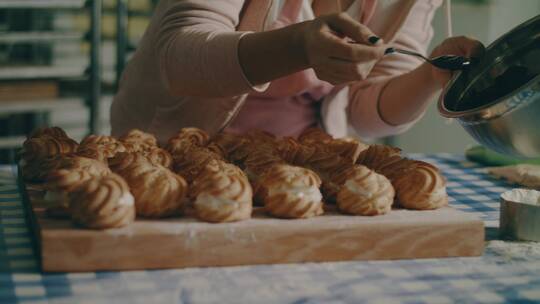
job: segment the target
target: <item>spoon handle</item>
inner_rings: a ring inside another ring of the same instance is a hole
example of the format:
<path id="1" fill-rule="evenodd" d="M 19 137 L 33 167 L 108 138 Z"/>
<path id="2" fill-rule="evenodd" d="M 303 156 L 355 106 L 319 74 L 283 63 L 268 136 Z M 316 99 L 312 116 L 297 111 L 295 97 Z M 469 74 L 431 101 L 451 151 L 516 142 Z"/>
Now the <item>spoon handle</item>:
<path id="1" fill-rule="evenodd" d="M 423 59 L 427 61 L 429 61 L 429 59 L 422 55 L 422 54 L 411 51 L 406 50 L 402 49 L 395 48 L 391 48 L 390 47 L 391 51 L 387 50 L 387 53 L 398 53 L 410 55 L 418 57 Z"/>
<path id="2" fill-rule="evenodd" d="M 444 55 L 430 59 L 419 53 L 407 50 L 395 48 L 391 47 L 391 48 L 386 49 L 385 54 L 399 53 L 403 54 L 410 55 L 420 58 L 433 65 L 441 69 L 449 70 L 453 71 L 458 70 L 462 70 L 467 67 L 471 63 L 470 59 L 461 56 L 451 55 Z"/>

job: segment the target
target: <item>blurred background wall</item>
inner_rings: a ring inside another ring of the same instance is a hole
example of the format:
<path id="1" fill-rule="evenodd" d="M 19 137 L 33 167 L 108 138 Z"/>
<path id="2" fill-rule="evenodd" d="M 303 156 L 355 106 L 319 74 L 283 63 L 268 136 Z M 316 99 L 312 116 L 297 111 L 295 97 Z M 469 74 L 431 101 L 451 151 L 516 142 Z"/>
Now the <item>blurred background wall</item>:
<path id="1" fill-rule="evenodd" d="M 45 123 L 62 127 L 75 139 L 80 139 L 88 133 L 89 108 L 86 104 L 89 90 L 88 76 L 90 68 L 91 0 L 0 0 L 0 163 L 13 160 L 15 150 L 23 141 L 26 133 L 35 126 Z M 109 107 L 116 88 L 117 71 L 116 8 L 118 3 L 124 3 L 128 20 L 124 34 L 126 39 L 125 56 L 129 58 L 143 34 L 157 0 L 104 0 L 100 18 L 102 35 L 99 47 L 102 61 L 100 109 L 98 119 L 101 134 L 109 133 Z M 475 37 L 486 45 L 516 25 L 540 13 L 540 0 L 453 0 L 452 13 L 454 35 L 467 35 Z M 450 123 L 437 114 L 435 100 L 423 119 L 408 132 L 392 139 L 393 143 L 408 152 L 445 152 L 460 153 L 474 141 L 455 123 Z M 435 36 L 432 47 L 443 41 L 445 33 L 443 13 L 440 9 L 434 19 Z"/>

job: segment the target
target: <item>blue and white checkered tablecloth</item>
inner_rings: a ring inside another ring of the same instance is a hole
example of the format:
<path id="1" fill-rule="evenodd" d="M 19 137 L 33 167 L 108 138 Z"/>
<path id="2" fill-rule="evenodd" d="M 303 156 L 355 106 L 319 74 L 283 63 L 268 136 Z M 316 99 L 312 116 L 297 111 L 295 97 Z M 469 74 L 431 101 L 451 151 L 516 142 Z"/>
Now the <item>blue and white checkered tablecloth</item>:
<path id="1" fill-rule="evenodd" d="M 499 194 L 513 186 L 487 176 L 482 169 L 466 161 L 460 156 L 446 154 L 428 155 L 417 154 L 412 156 L 437 164 L 448 178 L 448 189 L 451 199 L 451 205 L 461 210 L 478 214 L 486 223 L 487 236 L 485 253 L 482 257 L 360 262 L 344 262 L 210 268 L 197 268 L 170 270 L 41 274 L 39 270 L 32 239 L 16 184 L 13 168 L 4 166 L 0 173 L 0 303 L 387 303 L 540 303 L 540 243 L 510 242 L 497 239 Z"/>

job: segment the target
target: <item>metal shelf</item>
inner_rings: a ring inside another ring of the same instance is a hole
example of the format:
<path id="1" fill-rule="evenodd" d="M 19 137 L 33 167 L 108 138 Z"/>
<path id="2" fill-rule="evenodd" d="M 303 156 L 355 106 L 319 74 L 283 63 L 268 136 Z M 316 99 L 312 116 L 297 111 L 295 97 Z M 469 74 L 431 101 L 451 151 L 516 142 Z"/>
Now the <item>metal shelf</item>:
<path id="1" fill-rule="evenodd" d="M 0 102 L 0 115 L 34 112 L 47 112 L 55 110 L 79 109 L 85 105 L 83 98 L 69 97 L 64 98 L 46 99 L 42 100 L 22 101 L 4 101 Z"/>
<path id="2" fill-rule="evenodd" d="M 80 77 L 84 75 L 85 68 L 81 66 L 64 66 L 66 67 L 58 66 L 19 66 L 15 67 L 6 67 L 0 68 L 0 80 L 17 80 L 32 79 L 61 78 Z"/>
<path id="3" fill-rule="evenodd" d="M 0 137 L 0 149 L 19 148 L 21 147 L 26 138 L 25 136 L 11 136 L 9 137 Z"/>
<path id="4" fill-rule="evenodd" d="M 0 43 L 7 43 L 14 44 L 12 43 L 31 42 L 54 42 L 70 40 L 80 40 L 85 36 L 81 33 L 75 32 L 50 32 L 8 32 L 0 33 Z"/>
<path id="5" fill-rule="evenodd" d="M 41 8 L 80 8 L 84 6 L 86 0 L 0 0 L 0 9 L 18 9 Z"/>

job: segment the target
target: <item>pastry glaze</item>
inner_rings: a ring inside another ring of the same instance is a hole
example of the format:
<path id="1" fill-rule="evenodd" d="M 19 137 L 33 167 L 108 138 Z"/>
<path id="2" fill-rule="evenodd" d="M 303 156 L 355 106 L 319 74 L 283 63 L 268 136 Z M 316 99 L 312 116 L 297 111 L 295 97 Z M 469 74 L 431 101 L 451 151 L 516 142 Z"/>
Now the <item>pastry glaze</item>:
<path id="1" fill-rule="evenodd" d="M 103 176 L 112 172 L 107 166 L 107 165 L 97 160 L 84 157 L 76 156 L 71 157 L 64 157 L 60 159 L 56 169 L 76 170 L 85 171 L 94 176 Z"/>
<path id="2" fill-rule="evenodd" d="M 172 168 L 173 159 L 170 153 L 163 149 L 158 147 L 153 147 L 153 148 L 143 153 L 146 158 L 147 158 L 149 162 L 155 165 L 160 165 L 167 168 Z"/>
<path id="3" fill-rule="evenodd" d="M 112 154 L 101 146 L 100 146 L 93 144 L 88 144 L 86 145 L 80 145 L 77 151 L 76 155 L 79 156 L 93 159 L 97 160 L 106 164 L 108 164 L 108 161 L 109 157 L 113 157 L 116 153 Z"/>
<path id="4" fill-rule="evenodd" d="M 187 194 L 187 183 L 182 177 L 172 172 L 168 169 L 162 166 L 153 165 L 148 162 L 137 162 L 130 166 L 128 170 L 125 170 L 123 176 L 127 182 L 135 199 L 135 203 L 137 215 L 155 218 L 171 216 L 179 213 L 184 205 Z"/>
<path id="5" fill-rule="evenodd" d="M 196 215 L 199 219 L 209 222 L 229 222 L 245 220 L 251 218 L 253 192 L 248 180 L 244 174 L 240 174 L 236 169 L 230 168 L 223 171 L 219 170 L 207 170 L 196 179 L 193 183 L 193 195 L 196 198 L 194 204 Z M 227 167 L 228 163 L 221 166 Z"/>
<path id="6" fill-rule="evenodd" d="M 109 159 L 109 168 L 114 172 L 122 176 L 123 176 L 134 166 L 140 163 L 150 163 L 147 157 L 145 157 L 142 153 L 132 152 L 118 152 L 113 158 Z"/>
<path id="7" fill-rule="evenodd" d="M 174 156 L 180 154 L 188 153 L 186 151 L 193 146 L 200 147 L 204 147 L 208 144 L 209 140 L 209 135 L 204 131 L 200 129 L 196 128 L 182 128 L 180 131 L 169 139 L 166 146 L 166 150 Z"/>
<path id="8" fill-rule="evenodd" d="M 86 170 L 93 175 L 102 175 L 102 173 L 110 173 L 109 167 L 103 163 L 97 160 L 74 155 L 55 155 L 46 158 L 39 161 L 27 162 L 24 159 L 21 161 L 22 173 L 25 180 L 31 182 L 45 182 L 49 174 L 54 171 L 59 169 L 76 170 Z"/>
<path id="9" fill-rule="evenodd" d="M 230 133 L 223 132 L 216 135 L 211 141 L 208 146 L 209 149 L 222 155 L 223 157 L 236 164 L 240 164 L 244 162 L 248 155 L 250 151 L 249 147 L 250 143 L 249 139 L 242 136 Z"/>
<path id="10" fill-rule="evenodd" d="M 309 128 L 304 131 L 298 136 L 298 140 L 302 143 L 304 144 L 312 142 L 316 142 L 323 143 L 329 142 L 333 140 L 333 137 L 322 130 L 322 129 L 314 127 L 313 128 Z"/>
<path id="11" fill-rule="evenodd" d="M 59 155 L 63 155 L 77 152 L 78 145 L 75 141 L 69 138 L 57 138 L 46 135 L 40 137 L 36 137 L 28 139 L 23 143 L 22 158 L 27 162 L 37 161 L 38 162 L 48 157 Z"/>
<path id="12" fill-rule="evenodd" d="M 285 164 L 285 161 L 275 154 L 270 150 L 263 147 L 254 150 L 250 152 L 244 164 L 246 173 L 250 179 L 256 179 L 267 171 L 274 166 L 280 164 Z"/>
<path id="13" fill-rule="evenodd" d="M 111 173 L 110 170 L 106 170 L 104 169 L 100 171 L 94 170 L 66 169 L 60 169 L 52 172 L 47 176 L 45 187 L 47 191 L 45 195 L 45 200 L 57 206 L 67 206 L 67 195 L 75 189 L 93 177 L 105 176 Z"/>
<path id="14" fill-rule="evenodd" d="M 182 153 L 173 155 L 173 171 L 182 176 L 190 183 L 194 181 L 197 177 L 205 168 L 212 160 L 221 160 L 221 156 L 213 152 L 206 148 L 192 145 Z"/>
<path id="15" fill-rule="evenodd" d="M 446 183 L 445 179 L 440 173 L 438 169 L 432 165 L 424 162 L 416 161 L 416 166 L 405 174 L 398 176 L 393 182 L 396 192 L 399 205 L 408 209 L 424 210 L 429 209 L 436 209 L 448 205 L 448 196 L 446 190 Z"/>
<path id="16" fill-rule="evenodd" d="M 69 209 L 74 222 L 84 227 L 95 229 L 103 229 L 123 227 L 132 223 L 135 218 L 135 209 L 133 197 L 129 191 L 128 185 L 121 177 L 115 174 L 111 174 L 103 177 L 92 177 L 69 194 Z"/>
<path id="17" fill-rule="evenodd" d="M 370 145 L 368 148 L 361 152 L 356 162 L 358 164 L 363 165 L 373 170 L 376 170 L 391 158 L 395 158 L 399 159 L 403 157 L 401 157 L 401 149 L 385 145 Z"/>
<path id="18" fill-rule="evenodd" d="M 28 138 L 36 138 L 44 136 L 48 136 L 59 139 L 60 138 L 69 138 L 65 131 L 62 129 L 58 127 L 40 127 L 42 128 L 38 128 L 31 132 Z"/>
<path id="19" fill-rule="evenodd" d="M 192 143 L 193 145 L 200 146 L 202 147 L 207 145 L 209 141 L 209 136 L 206 132 L 201 129 L 192 127 L 193 128 L 183 128 L 172 138 L 175 138 L 188 141 Z"/>
<path id="20" fill-rule="evenodd" d="M 363 164 L 369 168 L 379 173 L 384 175 L 391 181 L 396 193 L 397 204 L 404 208 L 421 210 L 439 208 L 448 204 L 448 196 L 446 192 L 446 183 L 445 179 L 436 167 L 425 162 L 405 158 L 400 155 L 400 149 L 382 145 L 372 145 L 367 149 L 360 153 L 357 163 Z"/>
<path id="21" fill-rule="evenodd" d="M 44 182 L 48 174 L 54 170 L 58 167 L 62 159 L 61 155 L 55 155 L 53 156 L 47 157 L 41 160 L 28 162 L 22 159 L 20 163 L 22 170 L 22 175 L 25 181 L 30 182 L 37 183 Z"/>
<path id="22" fill-rule="evenodd" d="M 119 138 L 123 145 L 124 145 L 127 152 L 141 152 L 147 150 L 149 150 L 154 147 L 157 147 L 157 140 L 155 136 L 149 133 L 147 133 L 137 129 L 133 129 L 128 132 Z"/>
<path id="23" fill-rule="evenodd" d="M 342 178 L 344 180 L 337 194 L 336 202 L 339 210 L 347 214 L 371 216 L 384 214 L 390 212 L 394 199 L 394 190 L 391 183 L 386 177 L 371 170 L 364 166 L 357 165 L 346 172 Z"/>
<path id="24" fill-rule="evenodd" d="M 344 139 L 336 139 L 319 128 L 309 128 L 302 133 L 299 137 L 299 142 L 305 145 L 314 146 L 325 149 L 347 159 L 353 163 L 355 163 L 361 151 L 365 150 L 368 146 L 355 139 L 350 138 Z"/>
<path id="25" fill-rule="evenodd" d="M 330 151 L 339 155 L 347 159 L 352 163 L 356 163 L 357 159 L 362 151 L 368 148 L 368 146 L 356 140 L 333 139 L 327 146 Z"/>
<path id="26" fill-rule="evenodd" d="M 114 157 L 117 153 L 126 151 L 126 147 L 120 141 L 115 138 L 111 136 L 101 135 L 89 135 L 83 139 L 80 144 L 80 148 L 91 149 L 98 149 L 102 151 L 106 156 L 106 158 L 110 158 Z"/>
<path id="27" fill-rule="evenodd" d="M 286 218 L 307 218 L 323 214 L 323 209 L 322 196 L 319 190 L 321 183 L 319 176 L 314 172 L 308 169 L 287 165 L 275 165 L 267 171 L 260 178 L 258 182 L 259 190 L 258 188 L 259 195 L 264 203 L 265 210 L 270 214 L 277 217 Z"/>

